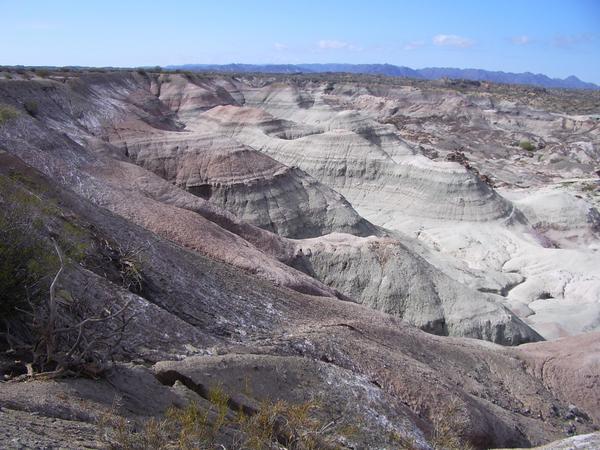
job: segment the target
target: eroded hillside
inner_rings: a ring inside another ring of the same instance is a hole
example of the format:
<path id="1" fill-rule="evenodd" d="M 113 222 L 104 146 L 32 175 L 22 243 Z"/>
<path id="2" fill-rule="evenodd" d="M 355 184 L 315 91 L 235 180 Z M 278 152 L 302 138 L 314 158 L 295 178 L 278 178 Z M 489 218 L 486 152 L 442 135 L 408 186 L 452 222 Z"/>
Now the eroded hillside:
<path id="1" fill-rule="evenodd" d="M 207 400 L 210 389 L 219 386 L 249 411 L 260 401 L 281 399 L 294 404 L 317 398 L 330 444 L 350 448 L 432 448 L 440 434 L 440 412 L 451 411 L 454 440 L 480 448 L 539 445 L 569 433 L 591 431 L 600 419 L 598 405 L 600 305 L 600 214 L 597 209 L 600 136 L 593 95 L 492 85 L 413 82 L 374 77 L 328 76 L 237 76 L 139 72 L 55 73 L 42 78 L 27 74 L 0 81 L 0 106 L 6 111 L 0 124 L 0 184 L 5 217 L 32 225 L 26 230 L 50 253 L 57 242 L 66 260 L 58 291 L 66 315 L 73 302 L 131 310 L 127 332 L 115 346 L 115 366 L 96 381 L 84 378 L 20 381 L 27 361 L 11 362 L 14 341 L 8 340 L 2 369 L 10 381 L 0 385 L 7 422 L 24 409 L 49 418 L 75 420 L 88 445 L 108 445 L 86 425 L 109 413 L 139 421 L 160 416 L 173 404 Z M 67 426 L 50 439 L 73 447 Z M 19 314 L 6 321 L 6 334 L 19 334 Z M 235 427 L 219 434 L 219 442 L 231 445 Z M 586 358 L 573 358 L 574 348 Z"/>

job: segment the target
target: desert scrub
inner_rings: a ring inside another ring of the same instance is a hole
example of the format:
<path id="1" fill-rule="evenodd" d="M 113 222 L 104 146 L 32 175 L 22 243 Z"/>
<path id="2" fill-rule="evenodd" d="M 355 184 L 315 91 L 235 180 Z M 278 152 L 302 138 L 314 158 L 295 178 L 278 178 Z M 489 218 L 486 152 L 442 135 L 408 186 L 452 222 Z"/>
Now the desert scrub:
<path id="1" fill-rule="evenodd" d="M 86 258 L 92 250 L 91 239 L 84 225 L 78 222 L 74 216 L 64 214 L 53 199 L 48 197 L 46 188 L 35 178 L 14 170 L 9 172 L 9 180 L 4 178 L 4 186 L 8 187 L 9 181 L 13 181 L 14 187 L 7 189 L 10 193 L 6 200 L 9 205 L 27 207 L 28 216 L 35 216 L 37 222 L 41 223 L 45 221 L 49 223 L 56 234 L 55 238 L 66 256 L 75 262 L 84 265 Z"/>
<path id="2" fill-rule="evenodd" d="M 6 319 L 10 319 L 29 307 L 29 303 L 37 303 L 48 291 L 50 275 L 58 270 L 58 259 L 46 241 L 37 237 L 43 229 L 43 222 L 35 213 L 35 209 L 42 204 L 41 199 L 20 189 L 15 189 L 8 177 L 0 176 L 0 316 Z M 4 327 L 8 326 L 5 320 Z"/>
<path id="3" fill-rule="evenodd" d="M 46 78 L 50 75 L 50 71 L 46 69 L 31 69 L 36 75 L 42 78 Z"/>
<path id="4" fill-rule="evenodd" d="M 11 106 L 3 104 L 0 104 L 0 126 L 4 124 L 8 121 L 17 117 L 18 117 L 19 113 L 16 109 Z"/>
<path id="5" fill-rule="evenodd" d="M 174 447 L 171 442 L 170 435 L 168 428 L 169 424 L 167 420 L 160 420 L 153 418 L 149 419 L 138 429 L 134 431 L 134 426 L 130 422 L 123 418 L 113 419 L 102 418 L 102 423 L 98 425 L 102 431 L 101 439 L 107 443 L 110 449 L 119 450 L 154 450 L 173 449 Z"/>
<path id="6" fill-rule="evenodd" d="M 531 152 L 533 152 L 535 149 L 536 148 L 534 144 L 527 140 L 524 140 L 519 142 L 519 147 L 524 150 Z"/>
<path id="7" fill-rule="evenodd" d="M 12 213 L 0 215 L 0 316 L 5 319 L 10 319 L 27 309 L 30 303 L 37 303 L 47 292 L 50 277 L 58 266 L 58 261 L 56 256 L 44 241 L 34 238 L 29 231 L 37 225 L 35 221 L 19 223 L 15 220 L 16 216 Z"/>
<path id="8" fill-rule="evenodd" d="M 264 401 L 257 409 L 247 408 L 233 408 L 229 397 L 219 386 L 208 391 L 207 405 L 191 402 L 184 408 L 170 407 L 162 419 L 153 418 L 141 424 L 130 423 L 117 416 L 110 420 L 102 419 L 99 427 L 104 439 L 113 449 L 156 449 L 173 448 L 185 450 L 198 449 L 263 450 L 276 449 L 302 450 L 331 449 L 340 448 L 333 443 L 332 432 L 335 427 L 332 423 L 322 423 L 315 414 L 319 408 L 317 402 L 308 402 L 293 404 L 283 401 Z"/>
<path id="9" fill-rule="evenodd" d="M 443 406 L 431 413 L 430 418 L 432 425 L 432 436 L 430 442 L 434 450 L 472 450 L 473 448 L 464 438 L 469 426 L 469 421 L 465 411 L 461 406 L 461 401 L 457 396 L 452 396 Z"/>
<path id="10" fill-rule="evenodd" d="M 87 231 L 84 227 L 73 219 L 62 221 L 59 229 L 58 241 L 67 257 L 81 265 L 85 265 L 86 260 L 92 248 Z"/>
<path id="11" fill-rule="evenodd" d="M 22 362 L 22 370 L 12 375 L 18 376 L 27 372 L 27 377 L 52 377 L 70 374 L 98 377 L 112 364 L 114 354 L 120 350 L 122 340 L 134 315 L 129 307 L 130 301 L 114 297 L 100 303 L 92 296 L 83 294 L 79 297 L 72 296 L 65 283 L 74 274 L 87 252 L 88 238 L 84 228 L 67 220 L 67 216 L 38 190 L 30 192 L 25 184 L 36 185 L 35 181 L 17 173 L 10 176 L 0 175 L 0 338 Z"/>
<path id="12" fill-rule="evenodd" d="M 31 101 L 26 101 L 24 104 L 24 108 L 29 115 L 33 117 L 35 117 L 38 115 L 39 111 L 38 103 L 34 101 L 30 100 Z"/>
<path id="13" fill-rule="evenodd" d="M 143 264 L 142 253 L 145 249 L 142 247 L 135 247 L 128 245 L 122 246 L 116 245 L 118 255 L 117 260 L 119 273 L 121 278 L 121 283 L 124 288 L 134 293 L 141 294 L 143 287 L 143 281 L 142 268 Z"/>

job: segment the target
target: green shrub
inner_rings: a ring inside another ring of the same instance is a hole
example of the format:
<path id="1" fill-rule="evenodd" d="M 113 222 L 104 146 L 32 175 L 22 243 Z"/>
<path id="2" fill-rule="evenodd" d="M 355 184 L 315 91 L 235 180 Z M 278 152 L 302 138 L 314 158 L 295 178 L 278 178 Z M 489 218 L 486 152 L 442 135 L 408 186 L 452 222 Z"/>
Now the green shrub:
<path id="1" fill-rule="evenodd" d="M 527 151 L 532 152 L 536 149 L 535 148 L 534 144 L 527 140 L 524 140 L 519 143 L 520 148 Z"/>
<path id="2" fill-rule="evenodd" d="M 15 118 L 19 115 L 19 112 L 14 108 L 8 105 L 6 105 L 0 104 L 0 125 L 2 125 L 8 121 Z"/>
<path id="3" fill-rule="evenodd" d="M 133 315 L 129 307 L 130 301 L 114 298 L 98 303 L 92 296 L 82 295 L 76 298 L 61 285 L 68 273 L 84 261 L 89 251 L 89 236 L 75 218 L 67 218 L 50 198 L 45 198 L 43 187 L 22 173 L 14 172 L 8 176 L 0 175 L 0 346 L 7 345 L 23 361 L 30 361 L 26 368 L 29 376 L 59 376 L 73 374 L 95 377 L 101 376 L 112 363 L 114 354 L 120 351 L 120 345 Z"/>
<path id="4" fill-rule="evenodd" d="M 36 101 L 30 100 L 31 101 L 27 101 L 24 103 L 24 107 L 26 111 L 30 116 L 35 117 L 36 117 L 39 111 L 38 105 Z"/>
<path id="5" fill-rule="evenodd" d="M 15 224 L 14 220 L 0 217 L 0 264 L 0 316 L 4 318 L 11 318 L 20 314 L 20 311 L 29 309 L 29 302 L 36 303 L 42 296 L 46 295 L 50 276 L 57 270 L 58 260 L 45 243 L 32 237 L 28 232 L 33 223 Z"/>
<path id="6" fill-rule="evenodd" d="M 22 310 L 28 310 L 31 304 L 39 302 L 47 293 L 50 278 L 59 269 L 58 258 L 46 241 L 38 237 L 43 224 L 33 211 L 43 203 L 37 197 L 30 195 L 23 191 L 12 189 L 10 181 L 6 178 L 0 176 L 0 317 L 9 319 L 19 315 Z"/>

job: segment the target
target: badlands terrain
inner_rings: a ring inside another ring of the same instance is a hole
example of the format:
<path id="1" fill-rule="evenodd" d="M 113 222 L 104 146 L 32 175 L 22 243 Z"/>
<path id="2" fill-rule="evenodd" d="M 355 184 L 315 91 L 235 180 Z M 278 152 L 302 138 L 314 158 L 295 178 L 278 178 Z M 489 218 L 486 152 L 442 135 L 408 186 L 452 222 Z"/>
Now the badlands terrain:
<path id="1" fill-rule="evenodd" d="M 599 445 L 600 394 L 600 92 L 556 90 L 465 81 L 428 81 L 344 74 L 310 75 L 210 74 L 137 71 L 0 71 L 0 220 L 2 231 L 2 354 L 0 358 L 0 446 L 11 448 L 141 448 L 151 419 L 161 421 L 174 407 L 198 404 L 215 436 L 203 448 L 471 448 L 532 447 L 578 435 L 545 448 Z M 223 420 L 240 410 L 259 419 L 266 400 L 293 406 L 315 401 L 311 444 L 304 438 L 309 431 L 270 421 L 269 447 L 250 444 L 248 428 Z M 215 389 L 227 396 L 222 417 L 215 413 Z M 167 448 L 178 440 L 157 426 Z M 51 303 L 53 329 L 39 307 Z M 46 349 L 40 361 L 40 341 Z"/>

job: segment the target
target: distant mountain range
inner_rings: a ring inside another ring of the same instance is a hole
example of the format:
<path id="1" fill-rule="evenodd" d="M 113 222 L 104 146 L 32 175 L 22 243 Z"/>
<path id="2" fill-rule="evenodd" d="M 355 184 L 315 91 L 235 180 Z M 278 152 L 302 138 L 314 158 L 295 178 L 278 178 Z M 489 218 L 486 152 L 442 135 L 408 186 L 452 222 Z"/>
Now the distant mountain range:
<path id="1" fill-rule="evenodd" d="M 243 64 L 211 65 L 203 64 L 189 64 L 177 66 L 167 66 L 166 69 L 176 69 L 194 71 L 204 71 L 249 73 L 253 72 L 270 73 L 317 73 L 338 72 L 381 75 L 433 80 L 444 78 L 494 82 L 497 83 L 530 85 L 547 88 L 589 89 L 598 90 L 600 86 L 593 83 L 584 82 L 575 76 L 570 76 L 564 79 L 551 78 L 543 74 L 535 74 L 530 72 L 520 73 L 514 73 L 498 71 L 490 71 L 478 69 L 436 68 L 412 69 L 408 67 L 385 64 L 267 64 L 263 65 Z"/>

